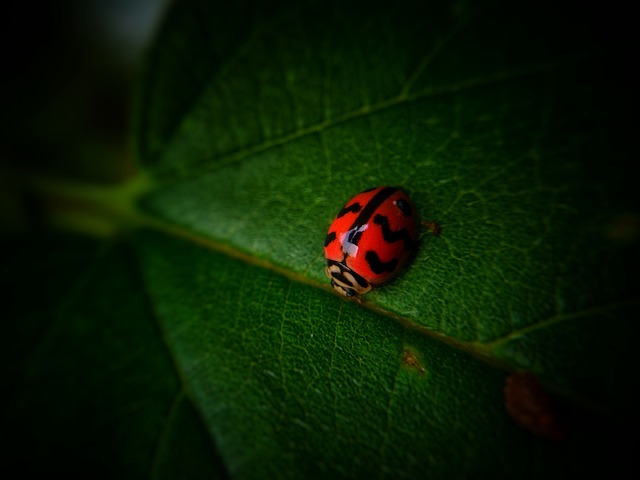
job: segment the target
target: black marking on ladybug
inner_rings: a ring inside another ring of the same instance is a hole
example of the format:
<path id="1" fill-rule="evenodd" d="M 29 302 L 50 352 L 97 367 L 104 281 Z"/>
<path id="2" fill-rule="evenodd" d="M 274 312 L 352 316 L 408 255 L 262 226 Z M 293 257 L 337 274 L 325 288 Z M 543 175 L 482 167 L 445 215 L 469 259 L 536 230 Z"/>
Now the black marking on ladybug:
<path id="1" fill-rule="evenodd" d="M 325 236 L 324 246 L 326 247 L 332 242 L 336 239 L 336 232 L 334 231 L 329 233 L 328 233 L 326 237 Z"/>
<path id="2" fill-rule="evenodd" d="M 350 212 L 356 213 L 360 211 L 362 207 L 361 207 L 360 203 L 356 202 L 344 208 L 337 214 L 337 218 L 341 218 L 342 217 L 348 213 L 352 213 Z"/>
<path id="3" fill-rule="evenodd" d="M 351 226 L 350 230 L 353 230 L 360 226 L 364 225 L 379 206 L 389 197 L 398 189 L 391 187 L 386 187 L 381 190 L 375 195 L 372 198 L 367 204 L 364 209 L 361 210 L 358 216 Z"/>
<path id="4" fill-rule="evenodd" d="M 347 284 L 352 284 L 352 282 L 348 281 L 341 272 L 344 270 L 348 271 L 354 279 L 361 287 L 366 288 L 370 285 L 363 277 L 341 263 L 332 260 L 328 260 L 327 263 L 328 267 L 336 265 L 340 269 L 340 273 L 336 272 L 331 272 L 331 276 Z"/>
<path id="5" fill-rule="evenodd" d="M 377 274 L 381 274 L 385 272 L 390 272 L 394 271 L 399 261 L 395 258 L 387 262 L 381 261 L 379 257 L 375 251 L 370 250 L 365 253 L 365 259 L 368 263 L 372 271 Z"/>
<path id="6" fill-rule="evenodd" d="M 403 240 L 406 247 L 409 249 L 413 247 L 413 242 L 409 236 L 408 232 L 405 228 L 395 231 L 390 228 L 387 217 L 379 214 L 374 217 L 374 223 L 381 226 L 382 231 L 384 240 L 388 243 L 393 243 L 399 240 Z"/>
<path id="7" fill-rule="evenodd" d="M 346 297 L 351 297 L 355 295 L 355 290 L 353 289 L 339 284 L 334 281 L 332 281 L 332 285 L 334 288 L 338 288 L 342 290 L 344 293 Z"/>
<path id="8" fill-rule="evenodd" d="M 344 293 L 346 297 L 351 297 L 355 295 L 355 290 L 350 288 L 345 287 L 337 283 L 333 280 L 331 282 L 332 287 L 341 289 Z"/>
<path id="9" fill-rule="evenodd" d="M 412 209 L 408 202 L 405 201 L 401 199 L 400 199 L 395 202 L 395 204 L 401 211 L 405 217 L 408 217 L 412 215 Z"/>
<path id="10" fill-rule="evenodd" d="M 348 280 L 342 273 L 338 272 L 332 272 L 331 274 L 333 278 L 345 284 L 349 284 L 350 283 Z"/>
<path id="11" fill-rule="evenodd" d="M 360 286 L 366 289 L 369 285 L 368 281 L 367 281 L 361 276 L 351 269 L 350 272 L 353 277 Z"/>

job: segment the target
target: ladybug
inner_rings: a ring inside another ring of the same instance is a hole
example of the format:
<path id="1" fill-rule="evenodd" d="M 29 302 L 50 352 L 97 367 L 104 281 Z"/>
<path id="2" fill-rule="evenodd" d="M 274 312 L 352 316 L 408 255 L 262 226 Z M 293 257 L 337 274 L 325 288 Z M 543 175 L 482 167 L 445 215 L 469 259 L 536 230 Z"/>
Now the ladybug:
<path id="1" fill-rule="evenodd" d="M 414 206 L 405 192 L 397 187 L 382 186 L 363 191 L 350 199 L 337 215 L 330 226 L 324 244 L 327 265 L 325 272 L 335 290 L 346 297 L 352 297 L 362 295 L 386 283 L 399 274 L 416 249 L 418 238 L 418 221 Z M 424 223 L 429 226 L 438 234 L 438 227 L 429 221 Z"/>

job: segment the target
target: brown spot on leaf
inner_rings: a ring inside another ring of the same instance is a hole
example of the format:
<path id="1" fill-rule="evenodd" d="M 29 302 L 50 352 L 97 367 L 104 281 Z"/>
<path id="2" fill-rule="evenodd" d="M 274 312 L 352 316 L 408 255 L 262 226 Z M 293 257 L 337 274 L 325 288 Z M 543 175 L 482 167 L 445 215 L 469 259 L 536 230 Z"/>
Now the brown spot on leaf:
<path id="1" fill-rule="evenodd" d="M 406 349 L 403 354 L 403 362 L 408 368 L 415 369 L 421 374 L 425 373 L 425 369 L 420 362 L 417 356 L 410 349 Z"/>
<path id="2" fill-rule="evenodd" d="M 422 221 L 421 224 L 427 229 L 431 231 L 435 236 L 439 236 L 441 232 L 441 228 L 440 227 L 436 222 L 432 221 Z"/>
<path id="3" fill-rule="evenodd" d="M 555 402 L 552 397 L 545 392 L 535 375 L 527 372 L 515 372 L 507 377 L 504 389 L 505 406 L 508 413 L 519 426 L 538 436 L 557 441 L 561 441 L 566 437 L 566 432 Z"/>

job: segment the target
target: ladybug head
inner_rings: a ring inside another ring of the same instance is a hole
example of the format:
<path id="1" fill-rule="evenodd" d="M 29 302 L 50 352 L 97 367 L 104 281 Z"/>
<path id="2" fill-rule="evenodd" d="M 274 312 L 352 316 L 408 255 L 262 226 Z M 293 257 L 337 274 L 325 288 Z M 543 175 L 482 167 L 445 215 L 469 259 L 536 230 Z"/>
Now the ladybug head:
<path id="1" fill-rule="evenodd" d="M 329 259 L 325 271 L 326 275 L 331 279 L 331 284 L 336 291 L 347 297 L 351 297 L 364 294 L 371 290 L 371 285 L 362 277 L 344 264 Z"/>

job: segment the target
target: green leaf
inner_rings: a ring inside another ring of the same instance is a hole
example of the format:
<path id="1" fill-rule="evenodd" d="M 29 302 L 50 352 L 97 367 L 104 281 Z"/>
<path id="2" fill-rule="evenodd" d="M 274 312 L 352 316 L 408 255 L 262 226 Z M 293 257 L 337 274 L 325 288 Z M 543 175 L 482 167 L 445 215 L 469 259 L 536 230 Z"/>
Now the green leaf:
<path id="1" fill-rule="evenodd" d="M 609 452 L 611 438 L 594 425 L 589 433 L 575 431 L 570 442 L 559 445 L 541 440 L 518 428 L 505 413 L 503 395 L 505 373 L 396 321 L 274 273 L 167 237 L 146 235 L 139 240 L 139 251 L 149 293 L 168 343 L 200 409 L 233 478 L 296 478 L 319 477 L 467 478 L 472 475 L 482 478 L 515 478 L 533 461 L 539 461 L 542 475 L 583 472 L 585 456 L 597 451 L 609 462 L 625 462 L 624 446 L 615 444 L 615 453 Z M 605 467 L 597 461 L 588 468 Z"/>
<path id="2" fill-rule="evenodd" d="M 633 155 L 627 78 L 620 73 L 630 48 L 616 36 L 600 38 L 595 12 L 502 2 L 434 4 L 404 0 L 398 4 L 298 2 L 239 2 L 223 7 L 201 0 L 186 0 L 173 6 L 149 56 L 139 89 L 136 137 L 141 173 L 131 183 L 112 189 L 51 187 L 55 195 L 86 202 L 85 209 L 71 210 L 72 225 L 86 226 L 97 217 L 128 234 L 109 243 L 75 240 L 9 245 L 19 253 L 5 278 L 21 278 L 8 319 L 21 341 L 6 355 L 12 366 L 3 423 L 16 441 L 8 450 L 10 460 L 41 459 L 29 471 L 81 472 L 91 468 L 113 477 L 258 478 L 549 478 L 598 473 L 632 476 L 631 443 L 621 439 L 636 432 L 638 396 L 633 342 L 637 336 L 639 211 L 632 178 L 622 167 Z M 355 304 L 333 295 L 324 274 L 322 242 L 333 216 L 354 193 L 384 183 L 408 190 L 422 218 L 440 223 L 440 237 L 424 232 L 418 254 L 401 277 Z M 504 377 L 516 370 L 534 372 L 558 409 L 542 409 L 567 432 L 559 444 L 518 426 L 505 410 Z M 31 264 L 45 267 L 33 290 L 48 301 L 41 310 L 29 303 Z M 66 269 L 59 266 L 81 243 L 80 255 Z"/>
<path id="3" fill-rule="evenodd" d="M 23 243 L 20 237 L 3 242 L 6 251 L 15 252 L 5 271 L 11 282 L 4 287 L 14 304 L 3 324 L 10 334 L 3 336 L 3 370 L 7 367 L 11 381 L 3 393 L 2 438 L 3 464 L 19 469 L 26 478 L 56 473 L 81 478 L 94 471 L 97 478 L 166 478 L 165 471 L 189 474 L 195 464 L 197 474 L 213 478 L 220 469 L 215 450 L 186 395 L 153 317 L 131 254 L 126 248 L 97 244 L 86 239 L 56 235 Z M 36 268 L 24 270 L 25 265 L 32 265 Z"/>
<path id="4" fill-rule="evenodd" d="M 629 201 L 626 182 L 616 169 L 629 153 L 610 158 L 615 130 L 602 128 L 602 116 L 624 111 L 615 100 L 601 104 L 611 85 L 586 80 L 603 60 L 589 29 L 574 18 L 576 28 L 567 30 L 568 12 L 493 5 L 477 9 L 461 4 L 454 7 L 407 2 L 394 9 L 372 7 L 364 11 L 354 2 L 330 8 L 315 3 L 285 9 L 267 20 L 234 50 L 198 92 L 198 100 L 185 111 L 160 157 L 143 156 L 163 178 L 162 186 L 145 197 L 142 205 L 150 214 L 295 278 L 325 286 L 321 242 L 334 215 L 352 194 L 375 185 L 400 185 L 410 192 L 423 218 L 438 221 L 443 228 L 440 239 L 424 234 L 420 253 L 406 274 L 387 288 L 368 295 L 367 305 L 446 338 L 463 348 L 537 373 L 562 388 L 612 411 L 624 407 L 625 415 L 634 415 L 635 386 L 611 379 L 610 371 L 631 366 L 634 362 L 620 362 L 620 355 L 592 355 L 601 340 L 602 323 L 607 323 L 607 341 L 631 359 L 633 333 L 628 314 L 637 307 L 637 270 L 627 273 L 629 263 L 637 267 L 638 253 L 616 237 L 616 226 L 627 217 L 637 220 L 637 204 Z M 189 32 L 184 22 L 167 29 L 155 48 L 163 51 L 165 38 Z M 174 99 L 167 93 L 141 103 L 144 112 L 148 105 L 173 105 Z M 141 140 L 161 135 L 152 129 L 142 132 Z"/>

